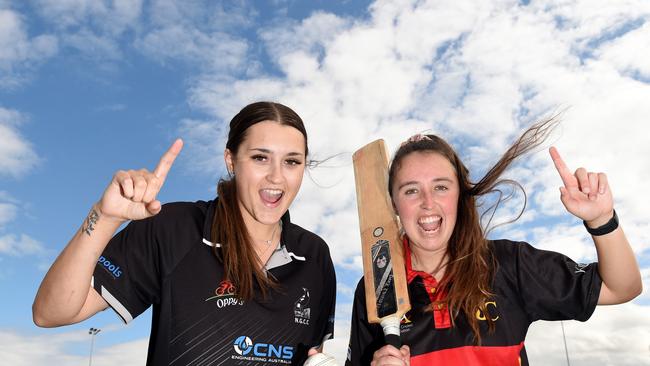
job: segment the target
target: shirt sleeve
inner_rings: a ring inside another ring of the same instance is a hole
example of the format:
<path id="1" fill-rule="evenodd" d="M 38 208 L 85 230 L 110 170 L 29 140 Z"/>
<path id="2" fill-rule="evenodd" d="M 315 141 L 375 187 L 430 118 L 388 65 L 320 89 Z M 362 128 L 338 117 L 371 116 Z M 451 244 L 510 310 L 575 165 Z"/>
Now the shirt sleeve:
<path id="1" fill-rule="evenodd" d="M 324 252 L 322 259 L 321 265 L 323 276 L 323 301 L 319 307 L 319 313 L 316 324 L 316 330 L 311 347 L 319 347 L 325 341 L 333 338 L 334 330 L 335 309 L 336 299 L 336 277 L 334 268 L 327 245 L 323 242 Z"/>
<path id="2" fill-rule="evenodd" d="M 201 218 L 201 213 L 193 203 L 166 203 L 159 214 L 143 220 L 132 221 L 122 230 L 111 239 L 96 264 L 92 280 L 92 286 L 107 302 L 126 324 L 143 312 L 150 306 L 159 302 L 163 278 L 172 271 L 176 262 L 188 251 L 187 240 L 176 240 L 192 227 L 191 223 Z"/>
<path id="3" fill-rule="evenodd" d="M 93 287 L 107 302 L 126 324 L 145 311 L 153 303 L 157 301 L 160 290 L 160 278 L 157 264 L 158 252 L 154 221 L 150 218 L 145 220 L 133 221 L 111 239 L 98 261 L 93 276 Z"/>
<path id="4" fill-rule="evenodd" d="M 573 320 L 586 321 L 592 314 L 596 307 L 602 282 L 598 270 L 598 263 L 583 264 L 577 263 L 565 255 L 555 252 L 537 249 L 526 243 L 518 243 L 514 245 L 516 249 L 516 274 L 522 303 L 531 321 L 540 320 Z"/>
<path id="5" fill-rule="evenodd" d="M 370 365 L 374 352 L 383 346 L 384 338 L 380 326 L 368 323 L 365 300 L 365 289 L 362 277 L 356 288 L 352 312 L 351 326 L 349 343 L 345 365 L 350 366 Z"/>

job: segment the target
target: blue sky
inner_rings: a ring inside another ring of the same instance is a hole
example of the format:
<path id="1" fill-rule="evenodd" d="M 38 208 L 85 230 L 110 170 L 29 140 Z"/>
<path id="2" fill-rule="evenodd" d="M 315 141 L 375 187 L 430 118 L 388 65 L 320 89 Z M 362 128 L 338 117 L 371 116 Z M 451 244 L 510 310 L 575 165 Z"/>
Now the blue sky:
<path id="1" fill-rule="evenodd" d="M 390 150 L 415 132 L 430 131 L 447 137 L 462 154 L 476 179 L 522 129 L 540 117 L 564 109 L 564 122 L 550 140 L 560 149 L 571 169 L 581 166 L 608 173 L 621 220 L 641 265 L 646 291 L 629 305 L 599 308 L 588 323 L 565 323 L 573 365 L 599 364 L 638 365 L 648 361 L 650 330 L 650 215 L 644 193 L 650 174 L 645 158 L 649 155 L 650 67 L 643 56 L 650 48 L 650 4 L 644 1 L 613 2 L 605 1 L 495 1 L 485 5 L 470 1 L 298 1 L 62 0 L 0 1 L 0 290 L 3 295 L 0 322 L 0 358 L 12 365 L 79 364 L 87 360 L 90 343 L 89 327 L 103 328 L 96 339 L 94 365 L 141 364 L 146 352 L 149 312 L 125 328 L 110 310 L 78 325 L 50 330 L 36 328 L 31 321 L 31 302 L 45 271 L 72 235 L 117 169 L 153 168 L 162 153 L 177 136 L 187 142 L 159 198 L 164 201 L 211 199 L 221 173 L 225 125 L 244 104 L 266 98 L 292 106 L 306 122 L 314 159 L 337 155 L 328 165 L 311 171 L 291 211 L 295 222 L 320 234 L 331 247 L 339 279 L 336 337 L 325 349 L 342 360 L 347 342 L 352 291 L 361 273 L 351 152 L 374 138 L 386 138 Z M 503 227 L 491 235 L 526 240 L 541 248 L 560 251 L 581 262 L 595 259 L 595 252 L 578 220 L 566 214 L 558 199 L 559 179 L 544 148 L 526 157 L 508 173 L 525 187 L 530 203 L 519 222 Z M 540 365 L 565 364 L 559 323 L 542 323 L 532 326 L 527 342 L 531 359 Z M 518 198 L 497 213 L 497 219 L 507 219 L 517 208 Z"/>

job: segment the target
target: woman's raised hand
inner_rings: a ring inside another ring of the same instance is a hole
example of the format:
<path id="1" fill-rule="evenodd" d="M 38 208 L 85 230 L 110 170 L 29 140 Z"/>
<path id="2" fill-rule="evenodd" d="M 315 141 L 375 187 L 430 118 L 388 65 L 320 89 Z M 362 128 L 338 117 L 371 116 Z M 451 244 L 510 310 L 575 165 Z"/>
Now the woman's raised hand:
<path id="1" fill-rule="evenodd" d="M 144 169 L 123 171 L 116 172 L 97 205 L 102 215 L 119 221 L 134 220 L 139 220 L 158 214 L 161 209 L 161 203 L 156 198 L 176 158 L 179 154 L 183 146 L 183 140 L 177 139 L 162 157 L 153 172 Z"/>
<path id="2" fill-rule="evenodd" d="M 578 168 L 573 174 L 568 168 L 555 147 L 551 147 L 549 151 L 555 166 L 565 186 L 560 187 L 561 200 L 567 211 L 588 223 L 592 227 L 597 227 L 607 222 L 613 215 L 613 197 L 607 180 L 607 176 L 603 173 L 588 172 L 585 168 Z"/>

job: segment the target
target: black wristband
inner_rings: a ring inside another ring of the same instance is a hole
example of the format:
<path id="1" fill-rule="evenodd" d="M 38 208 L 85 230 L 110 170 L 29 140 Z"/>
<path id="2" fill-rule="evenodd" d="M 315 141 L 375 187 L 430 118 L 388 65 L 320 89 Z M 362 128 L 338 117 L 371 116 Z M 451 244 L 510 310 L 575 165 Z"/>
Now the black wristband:
<path id="1" fill-rule="evenodd" d="M 608 222 L 597 228 L 590 228 L 583 219 L 583 223 L 587 231 L 593 236 L 600 236 L 608 234 L 617 229 L 619 225 L 619 220 L 615 210 L 613 210 L 613 216 Z"/>

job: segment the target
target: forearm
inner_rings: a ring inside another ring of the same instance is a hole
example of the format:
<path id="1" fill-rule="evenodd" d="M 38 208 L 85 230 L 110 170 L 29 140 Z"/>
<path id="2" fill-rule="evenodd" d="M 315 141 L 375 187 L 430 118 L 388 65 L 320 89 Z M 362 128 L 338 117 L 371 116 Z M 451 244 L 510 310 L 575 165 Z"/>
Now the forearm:
<path id="1" fill-rule="evenodd" d="M 83 224 L 50 268 L 42 282 L 37 294 L 32 308 L 34 321 L 38 326 L 57 326 L 71 323 L 80 312 L 87 300 L 92 275 L 98 259 L 105 247 L 120 225 L 120 221 L 105 217 L 104 218 L 95 204 Z"/>
<path id="2" fill-rule="evenodd" d="M 642 290 L 642 283 L 639 268 L 633 251 L 624 233 L 623 229 L 619 226 L 617 229 L 607 234 L 599 236 L 592 236 L 598 255 L 598 266 L 600 275 L 603 281 L 598 303 L 602 305 L 609 304 L 617 304 L 629 301 L 640 294 Z"/>

